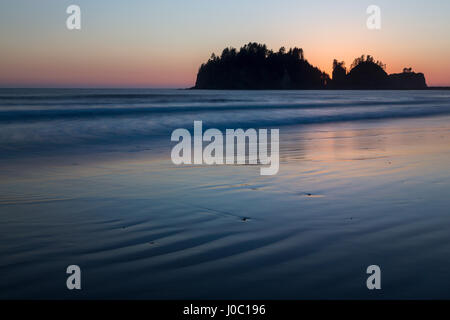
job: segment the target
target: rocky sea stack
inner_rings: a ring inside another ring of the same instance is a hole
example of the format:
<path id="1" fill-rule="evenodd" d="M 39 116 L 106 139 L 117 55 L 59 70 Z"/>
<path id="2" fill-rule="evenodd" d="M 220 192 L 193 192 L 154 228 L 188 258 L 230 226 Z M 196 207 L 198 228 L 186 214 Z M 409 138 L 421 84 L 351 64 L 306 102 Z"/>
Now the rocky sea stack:
<path id="1" fill-rule="evenodd" d="M 313 66 L 305 59 L 303 49 L 295 47 L 287 50 L 283 47 L 277 52 L 267 49 L 266 45 L 255 43 L 250 43 L 237 50 L 233 48 L 225 48 L 220 56 L 213 54 L 210 59 L 199 68 L 194 89 L 280 90 L 285 89 L 363 89 L 367 90 L 378 89 L 427 89 L 425 74 L 413 72 L 411 68 L 405 68 L 402 73 L 387 75 L 384 64 L 369 55 L 360 57 L 354 60 L 348 72 L 344 63 L 334 60 L 332 77 L 318 68 Z"/>

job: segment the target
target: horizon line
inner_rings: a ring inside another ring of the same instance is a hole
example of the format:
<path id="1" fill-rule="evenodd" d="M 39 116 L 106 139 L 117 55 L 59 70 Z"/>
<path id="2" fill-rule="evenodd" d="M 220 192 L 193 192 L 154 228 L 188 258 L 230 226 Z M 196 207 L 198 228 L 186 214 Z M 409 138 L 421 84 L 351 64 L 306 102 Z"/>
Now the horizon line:
<path id="1" fill-rule="evenodd" d="M 417 91 L 439 89 L 450 89 L 450 85 L 439 86 L 431 85 L 426 88 L 422 89 L 333 89 L 329 88 L 325 89 L 197 89 L 193 86 L 189 87 L 139 87 L 141 86 L 131 87 L 124 86 L 122 87 L 105 87 L 101 86 L 83 87 L 85 86 L 77 87 L 56 87 L 51 86 L 47 87 L 31 87 L 26 86 L 22 87 L 16 86 L 17 87 L 9 86 L 0 86 L 0 90 L 5 89 L 59 89 L 63 90 L 72 89 L 86 89 L 101 90 L 99 89 L 108 90 L 132 89 L 153 90 L 193 90 L 216 91 L 331 91 L 329 90 L 336 91 Z"/>

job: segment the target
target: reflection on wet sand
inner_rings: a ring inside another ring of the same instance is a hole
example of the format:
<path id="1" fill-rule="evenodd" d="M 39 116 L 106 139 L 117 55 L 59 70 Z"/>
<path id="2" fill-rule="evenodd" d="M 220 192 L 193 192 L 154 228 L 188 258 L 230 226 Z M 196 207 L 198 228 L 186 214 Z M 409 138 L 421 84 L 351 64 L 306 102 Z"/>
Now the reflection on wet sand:
<path id="1" fill-rule="evenodd" d="M 383 298 L 449 298 L 450 268 L 450 244 L 448 204 L 450 185 L 449 157 L 450 153 L 449 118 L 429 118 L 374 122 L 357 122 L 285 127 L 280 130 L 280 173 L 272 177 L 260 176 L 257 166 L 174 166 L 170 160 L 170 143 L 161 143 L 157 151 L 123 152 L 62 158 L 52 157 L 52 163 L 43 158 L 25 159 L 3 164 L 0 205 L 2 216 L 0 249 L 2 274 L 8 280 L 0 282 L 0 297 L 70 297 L 58 282 L 65 283 L 65 266 L 75 263 L 82 267 L 86 289 L 79 294 L 83 298 L 275 298 L 371 298 L 365 286 L 365 268 L 375 263 L 383 269 Z"/>

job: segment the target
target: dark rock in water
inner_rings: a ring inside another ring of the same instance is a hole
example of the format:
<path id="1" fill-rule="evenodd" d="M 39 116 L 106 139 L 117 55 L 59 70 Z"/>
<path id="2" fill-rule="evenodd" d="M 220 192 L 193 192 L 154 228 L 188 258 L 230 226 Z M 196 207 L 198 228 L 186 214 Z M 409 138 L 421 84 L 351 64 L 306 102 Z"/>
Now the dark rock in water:
<path id="1" fill-rule="evenodd" d="M 422 73 L 416 73 L 412 72 L 412 68 L 404 68 L 403 73 L 394 74 L 388 75 L 385 70 L 386 66 L 381 61 L 377 61 L 370 55 L 366 57 L 364 55 L 359 58 L 355 59 L 348 74 L 346 74 L 346 70 L 343 62 L 333 61 L 333 77 L 329 87 L 335 89 L 385 89 L 394 90 L 407 89 L 411 90 L 427 88 L 425 77 Z"/>
<path id="2" fill-rule="evenodd" d="M 328 75 L 310 64 L 304 57 L 303 50 L 299 48 L 294 48 L 287 51 L 282 47 L 277 53 L 267 49 L 266 45 L 255 43 L 250 43 L 242 47 L 238 52 L 235 48 L 225 48 L 220 57 L 213 54 L 207 63 L 201 65 L 197 75 L 195 89 L 324 89 L 329 79 Z"/>
<path id="3" fill-rule="evenodd" d="M 241 220 L 241 221 L 246 222 L 250 219 L 246 217 L 243 217 Z"/>
<path id="4" fill-rule="evenodd" d="M 376 63 L 372 62 L 364 61 L 355 66 L 349 73 L 347 76 L 347 89 L 383 89 L 388 88 L 388 75 L 383 68 L 383 67 Z"/>
<path id="5" fill-rule="evenodd" d="M 422 89 L 427 88 L 425 77 L 422 73 L 414 73 L 411 68 L 405 68 L 403 73 L 388 75 L 385 70 L 386 66 L 369 55 L 360 57 L 355 59 L 348 73 L 344 63 L 334 60 L 332 80 L 328 74 L 313 66 L 305 58 L 302 48 L 292 48 L 287 51 L 283 46 L 278 52 L 268 50 L 266 45 L 255 43 L 249 43 L 238 50 L 234 48 L 225 48 L 220 56 L 212 54 L 210 59 L 199 68 L 194 89 L 240 89 L 253 90 L 272 89 L 276 90 L 283 89 L 362 89 L 366 90 L 377 89 Z"/>
<path id="6" fill-rule="evenodd" d="M 329 88 L 338 89 L 342 89 L 346 87 L 347 83 L 347 70 L 345 66 L 345 62 L 340 62 L 335 59 L 333 62 L 333 67 L 332 80 L 328 85 Z"/>
<path id="7" fill-rule="evenodd" d="M 389 87 L 392 89 L 408 89 L 412 90 L 417 89 L 423 89 L 427 88 L 425 77 L 423 73 L 407 72 L 399 73 L 389 75 Z"/>

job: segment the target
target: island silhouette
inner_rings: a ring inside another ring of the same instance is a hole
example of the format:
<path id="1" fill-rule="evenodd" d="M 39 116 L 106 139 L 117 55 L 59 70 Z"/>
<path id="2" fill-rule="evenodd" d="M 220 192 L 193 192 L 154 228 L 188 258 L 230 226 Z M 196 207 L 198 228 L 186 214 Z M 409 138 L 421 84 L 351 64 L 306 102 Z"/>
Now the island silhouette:
<path id="1" fill-rule="evenodd" d="M 355 59 L 348 72 L 344 62 L 334 59 L 332 77 L 318 68 L 313 66 L 305 59 L 303 49 L 295 47 L 288 50 L 283 46 L 276 52 L 269 50 L 265 44 L 251 42 L 241 47 L 239 51 L 231 47 L 223 49 L 221 56 L 217 56 L 213 53 L 208 61 L 200 66 L 197 76 L 196 83 L 193 89 L 265 90 L 329 89 L 375 90 L 388 89 L 396 90 L 427 89 L 424 73 L 414 73 L 411 68 L 404 68 L 402 73 L 390 74 L 385 71 L 386 67 L 381 61 L 377 61 L 370 55 L 363 55 Z"/>

